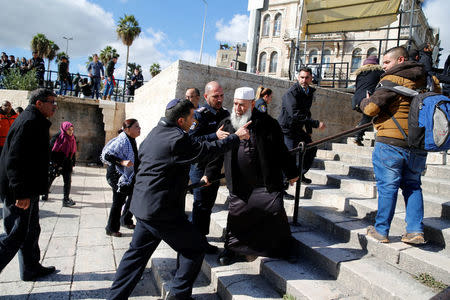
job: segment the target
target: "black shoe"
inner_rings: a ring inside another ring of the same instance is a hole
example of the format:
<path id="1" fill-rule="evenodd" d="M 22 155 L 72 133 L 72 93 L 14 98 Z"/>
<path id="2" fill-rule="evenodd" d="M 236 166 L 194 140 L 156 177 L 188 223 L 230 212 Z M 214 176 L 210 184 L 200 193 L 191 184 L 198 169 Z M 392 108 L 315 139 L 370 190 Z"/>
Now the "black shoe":
<path id="1" fill-rule="evenodd" d="M 121 224 L 121 226 L 129 229 L 135 229 L 136 225 L 132 224 Z"/>
<path id="2" fill-rule="evenodd" d="M 235 262 L 235 256 L 234 252 L 228 249 L 226 249 L 218 255 L 218 263 L 223 266 L 229 265 Z"/>
<path id="3" fill-rule="evenodd" d="M 284 194 L 284 196 L 283 196 L 285 200 L 293 200 L 296 198 L 285 191 Z"/>
<path id="4" fill-rule="evenodd" d="M 216 254 L 218 251 L 218 247 L 210 244 L 208 243 L 206 248 L 205 251 L 208 254 Z"/>
<path id="5" fill-rule="evenodd" d="M 64 198 L 63 201 L 63 207 L 70 207 L 75 205 L 76 204 L 72 199 L 68 198 Z"/>
<path id="6" fill-rule="evenodd" d="M 39 265 L 39 266 L 36 270 L 32 271 L 25 271 L 21 278 L 24 281 L 34 281 L 39 278 L 42 277 L 46 276 L 55 272 L 55 270 L 56 270 L 54 266 L 46 267 Z"/>
<path id="7" fill-rule="evenodd" d="M 302 183 L 309 184 L 313 183 L 312 182 L 312 180 L 308 178 L 307 178 L 303 175 L 301 179 Z"/>
<path id="8" fill-rule="evenodd" d="M 185 296 L 184 297 L 180 297 L 176 295 L 169 291 L 166 295 L 165 300 L 194 300 L 194 298 Z"/>
<path id="9" fill-rule="evenodd" d="M 48 194 L 44 194 L 46 195 L 42 195 L 41 200 L 43 201 L 47 201 L 48 199 Z"/>

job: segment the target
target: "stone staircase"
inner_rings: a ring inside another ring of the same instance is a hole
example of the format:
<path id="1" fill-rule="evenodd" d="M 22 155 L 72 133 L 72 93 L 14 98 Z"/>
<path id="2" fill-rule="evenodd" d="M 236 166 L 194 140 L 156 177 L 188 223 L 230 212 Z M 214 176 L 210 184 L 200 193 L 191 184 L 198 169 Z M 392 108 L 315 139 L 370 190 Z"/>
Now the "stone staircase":
<path id="1" fill-rule="evenodd" d="M 377 193 L 371 161 L 371 157 L 374 134 L 369 132 L 365 136 L 365 147 L 357 147 L 349 138 L 346 144 L 332 143 L 329 150 L 319 150 L 313 167 L 306 175 L 314 181 L 309 185 L 302 185 L 299 212 L 300 226 L 291 226 L 291 230 L 298 244 L 301 258 L 298 263 L 292 264 L 280 259 L 258 258 L 251 262 L 236 263 L 229 266 L 220 266 L 217 262 L 217 255 L 207 255 L 202 266 L 202 275 L 195 285 L 201 285 L 207 292 L 194 293 L 194 297 L 215 299 L 280 298 L 287 294 L 299 299 L 429 299 L 439 292 L 418 282 L 413 276 L 422 273 L 430 274 L 437 280 L 450 284 L 450 166 L 449 154 L 429 153 L 427 161 L 427 169 L 422 177 L 425 212 L 425 236 L 429 243 L 423 246 L 416 247 L 402 243 L 400 239 L 405 227 L 405 211 L 403 197 L 400 192 L 390 235 L 391 244 L 382 244 L 366 236 L 366 227 L 373 224 L 377 208 Z M 212 215 L 209 240 L 222 248 L 227 216 L 227 188 L 221 185 Z M 167 272 L 167 266 L 156 256 L 152 261 L 152 270 L 159 286 L 163 288 L 171 276 L 165 276 L 165 280 L 158 280 L 160 271 Z M 293 216 L 294 201 L 285 200 L 285 206 L 288 216 Z M 187 211 L 192 208 L 192 195 L 187 195 Z M 294 194 L 295 189 L 291 186 L 289 193 Z"/>

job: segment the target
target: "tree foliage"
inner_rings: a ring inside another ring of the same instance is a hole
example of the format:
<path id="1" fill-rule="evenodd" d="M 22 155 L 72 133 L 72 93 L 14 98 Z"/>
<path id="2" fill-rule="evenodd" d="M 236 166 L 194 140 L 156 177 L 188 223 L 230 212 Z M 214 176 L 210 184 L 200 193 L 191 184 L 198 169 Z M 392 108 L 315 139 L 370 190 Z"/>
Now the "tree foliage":
<path id="1" fill-rule="evenodd" d="M 19 68 L 14 68 L 8 70 L 7 74 L 3 77 L 2 81 L 2 85 L 3 85 L 5 89 L 16 90 L 26 90 L 30 91 L 34 90 L 38 88 L 38 80 L 36 76 L 36 70 L 31 70 L 22 75 L 20 72 Z"/>
<path id="2" fill-rule="evenodd" d="M 48 50 L 48 47 L 49 41 L 45 35 L 41 33 L 38 33 L 32 38 L 31 43 L 31 49 L 33 52 L 37 52 L 38 56 L 42 58 L 45 57 L 46 54 Z"/>
<path id="3" fill-rule="evenodd" d="M 131 46 L 134 40 L 140 35 L 141 31 L 141 27 L 140 27 L 138 22 L 133 15 L 127 15 L 125 14 L 123 18 L 121 17 L 118 22 L 116 30 L 118 36 L 127 47 Z"/>
<path id="4" fill-rule="evenodd" d="M 131 78 L 134 74 L 134 70 L 137 69 L 141 70 L 142 69 L 140 65 L 135 63 L 128 63 L 128 68 L 127 79 L 131 79 Z"/>
<path id="5" fill-rule="evenodd" d="M 161 69 L 159 64 L 158 63 L 154 63 L 150 66 L 150 70 L 149 70 L 152 77 L 154 77 L 161 72 Z"/>
<path id="6" fill-rule="evenodd" d="M 61 57 L 64 56 L 67 58 L 68 61 L 70 58 L 64 51 L 60 51 L 62 52 L 58 52 L 56 55 L 56 57 L 55 61 L 57 64 L 61 61 Z"/>
<path id="7" fill-rule="evenodd" d="M 103 65 L 105 65 L 111 60 L 113 56 L 115 56 L 119 57 L 120 55 L 118 54 L 116 49 L 108 45 L 103 49 L 100 51 L 99 58 Z"/>

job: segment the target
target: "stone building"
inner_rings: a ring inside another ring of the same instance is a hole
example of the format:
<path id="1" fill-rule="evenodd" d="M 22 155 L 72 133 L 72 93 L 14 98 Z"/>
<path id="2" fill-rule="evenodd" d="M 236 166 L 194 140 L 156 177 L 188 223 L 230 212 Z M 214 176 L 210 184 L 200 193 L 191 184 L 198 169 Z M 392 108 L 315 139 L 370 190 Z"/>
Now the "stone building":
<path id="1" fill-rule="evenodd" d="M 219 49 L 216 53 L 216 66 L 219 67 L 234 69 L 241 70 L 246 70 L 246 65 L 245 61 L 246 57 L 246 44 L 239 44 L 234 46 L 230 46 L 226 44 L 221 44 Z M 237 50 L 236 47 L 239 47 L 239 54 L 237 58 L 237 65 L 235 69 L 235 67 Z"/>
<path id="2" fill-rule="evenodd" d="M 400 11 L 395 22 L 376 30 L 353 32 L 346 32 L 306 35 L 304 39 L 300 38 L 298 58 L 297 62 L 310 65 L 319 75 L 323 80 L 322 85 L 334 86 L 335 81 L 341 80 L 340 87 L 347 77 L 351 80 L 355 78 L 354 72 L 359 68 L 366 57 L 372 55 L 380 56 L 385 50 L 398 45 L 407 45 L 410 32 L 411 10 L 412 0 L 403 0 L 400 6 Z M 297 42 L 300 11 L 302 0 L 249 0 L 249 6 L 250 14 L 249 39 L 247 55 L 248 71 L 279 78 L 295 78 L 295 46 Z M 416 2 L 413 17 L 411 36 L 413 49 L 424 42 L 429 42 L 433 45 L 439 46 L 439 34 L 429 26 L 426 18 L 422 10 L 420 2 Z M 436 58 L 439 47 L 435 47 L 434 57 Z"/>

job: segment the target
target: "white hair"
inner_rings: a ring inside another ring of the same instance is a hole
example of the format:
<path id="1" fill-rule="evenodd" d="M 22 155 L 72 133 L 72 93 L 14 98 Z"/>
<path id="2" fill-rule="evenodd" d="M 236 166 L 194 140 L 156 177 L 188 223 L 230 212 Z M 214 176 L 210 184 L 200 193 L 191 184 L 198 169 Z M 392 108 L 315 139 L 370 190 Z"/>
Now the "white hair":
<path id="1" fill-rule="evenodd" d="M 230 118 L 233 128 L 236 130 L 245 125 L 250 119 L 252 115 L 252 111 L 250 107 L 244 114 L 239 116 L 239 115 L 236 114 L 234 108 L 232 111 Z"/>

